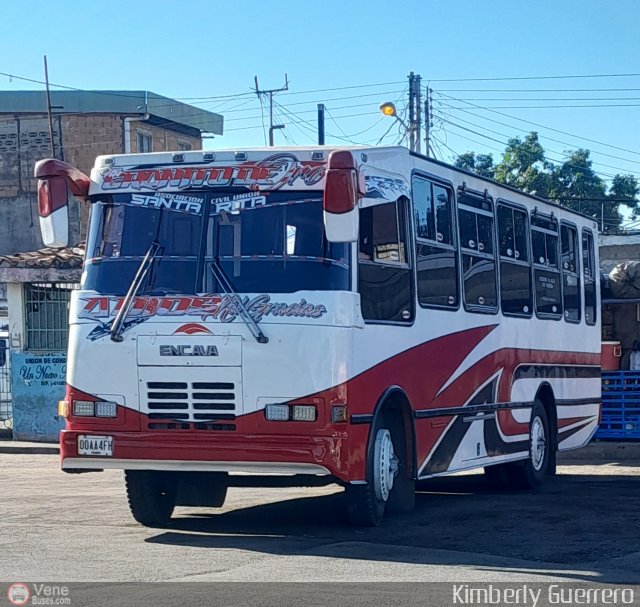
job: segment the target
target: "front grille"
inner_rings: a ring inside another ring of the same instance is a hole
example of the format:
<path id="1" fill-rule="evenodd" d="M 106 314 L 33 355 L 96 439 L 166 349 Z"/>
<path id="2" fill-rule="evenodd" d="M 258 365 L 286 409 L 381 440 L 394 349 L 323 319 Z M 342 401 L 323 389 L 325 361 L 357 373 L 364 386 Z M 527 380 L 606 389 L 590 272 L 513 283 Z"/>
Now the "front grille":
<path id="1" fill-rule="evenodd" d="M 146 393 L 145 406 L 150 421 L 149 429 L 158 429 L 162 426 L 172 426 L 163 429 L 218 429 L 224 430 L 235 429 L 234 425 L 227 423 L 236 420 L 237 403 L 236 384 L 231 382 L 176 382 L 152 381 L 146 383 Z M 152 420 L 163 420 L 164 423 L 153 423 Z M 170 419 L 172 423 L 167 423 Z"/>

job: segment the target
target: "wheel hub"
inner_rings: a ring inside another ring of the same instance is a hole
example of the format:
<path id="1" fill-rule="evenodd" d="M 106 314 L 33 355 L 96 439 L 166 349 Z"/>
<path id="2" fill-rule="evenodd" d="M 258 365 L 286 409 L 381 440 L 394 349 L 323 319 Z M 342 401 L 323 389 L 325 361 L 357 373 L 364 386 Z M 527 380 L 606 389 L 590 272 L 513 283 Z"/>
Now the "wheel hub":
<path id="1" fill-rule="evenodd" d="M 376 436 L 374 451 L 374 487 L 377 500 L 386 502 L 393 487 L 395 477 L 398 473 L 398 467 L 399 461 L 395 454 L 390 432 L 386 429 L 379 429 Z"/>
<path id="2" fill-rule="evenodd" d="M 547 444 L 544 425 L 540 417 L 535 417 L 532 422 L 531 429 L 531 460 L 533 468 L 537 471 L 541 470 L 545 460 Z"/>

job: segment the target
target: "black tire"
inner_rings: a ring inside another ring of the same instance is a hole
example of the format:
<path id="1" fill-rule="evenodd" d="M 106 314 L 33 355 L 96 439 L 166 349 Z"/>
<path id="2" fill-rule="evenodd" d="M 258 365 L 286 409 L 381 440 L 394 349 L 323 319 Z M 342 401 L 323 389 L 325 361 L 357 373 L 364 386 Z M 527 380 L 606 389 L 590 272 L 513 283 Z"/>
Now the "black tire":
<path id="1" fill-rule="evenodd" d="M 551 440 L 548 419 L 545 408 L 540 400 L 536 399 L 532 413 L 529 432 L 529 457 L 525 460 L 508 464 L 507 474 L 510 485 L 521 489 L 532 489 L 540 486 L 544 481 L 548 471 L 551 459 L 553 441 Z M 544 432 L 541 440 L 539 432 L 540 426 Z"/>
<path id="2" fill-rule="evenodd" d="M 383 417 L 380 415 L 372 428 L 370 436 L 370 443 L 367 447 L 366 484 L 347 484 L 345 490 L 345 496 L 347 515 L 351 525 L 371 527 L 377 526 L 381 523 L 384 513 L 386 503 L 378 498 L 375 491 L 373 477 L 374 443 L 379 430 L 384 429 Z"/>
<path id="3" fill-rule="evenodd" d="M 399 411 L 389 423 L 398 462 L 398 473 L 394 480 L 394 484 L 389 496 L 386 506 L 385 511 L 390 514 L 411 512 L 415 507 L 415 495 L 414 454 L 408 450 L 408 442 L 406 434 L 409 430 L 405 428 L 403 418 Z"/>
<path id="4" fill-rule="evenodd" d="M 413 509 L 415 502 L 415 489 L 411 462 L 405 461 L 407 452 L 401 414 L 385 417 L 383 412 L 378 418 L 371 432 L 368 448 L 366 484 L 347 484 L 345 492 L 347 513 L 350 523 L 355 526 L 378 526 L 382 521 L 386 507 L 391 512 L 405 512 Z M 378 494 L 374 477 L 374 468 L 376 457 L 377 439 L 383 439 L 379 432 L 386 433 L 390 436 L 394 454 L 397 459 L 397 473 L 393 480 L 393 485 L 386 499 L 382 499 Z"/>
<path id="5" fill-rule="evenodd" d="M 225 501 L 229 482 L 227 472 L 179 472 L 177 476 L 178 483 L 177 494 L 175 498 L 175 505 L 180 506 L 201 507 L 222 507 Z"/>
<path id="6" fill-rule="evenodd" d="M 177 486 L 177 480 L 175 475 L 169 472 L 130 470 L 125 470 L 125 482 L 129 506 L 134 519 L 141 524 L 150 527 L 163 527 L 169 522 L 175 506 L 175 502 Z"/>

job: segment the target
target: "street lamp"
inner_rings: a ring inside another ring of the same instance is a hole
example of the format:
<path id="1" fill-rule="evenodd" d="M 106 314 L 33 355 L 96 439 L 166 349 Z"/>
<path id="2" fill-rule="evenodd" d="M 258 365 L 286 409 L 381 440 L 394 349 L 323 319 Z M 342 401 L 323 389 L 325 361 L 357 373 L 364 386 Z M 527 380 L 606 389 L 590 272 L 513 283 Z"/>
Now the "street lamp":
<path id="1" fill-rule="evenodd" d="M 407 133 L 410 133 L 411 129 L 397 113 L 394 103 L 390 102 L 386 102 L 380 105 L 380 110 L 383 115 L 392 117 L 396 119 L 403 127 Z"/>

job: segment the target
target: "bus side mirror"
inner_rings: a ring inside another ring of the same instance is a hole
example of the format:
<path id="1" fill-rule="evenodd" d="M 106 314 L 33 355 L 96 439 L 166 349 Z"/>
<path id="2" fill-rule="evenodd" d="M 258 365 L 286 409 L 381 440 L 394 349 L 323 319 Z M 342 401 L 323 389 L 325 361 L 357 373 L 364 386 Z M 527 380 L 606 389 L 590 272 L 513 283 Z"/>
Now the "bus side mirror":
<path id="1" fill-rule="evenodd" d="M 5 339 L 0 339 L 0 367 L 4 367 L 6 365 L 7 357 L 7 343 Z"/>
<path id="2" fill-rule="evenodd" d="M 358 238 L 358 213 L 357 202 L 359 197 L 358 184 L 358 172 L 351 152 L 335 150 L 331 153 L 328 160 L 323 201 L 323 214 L 326 237 L 329 242 L 340 243 L 355 242 Z"/>
<path id="3" fill-rule="evenodd" d="M 38 207 L 42 240 L 46 247 L 61 248 L 68 245 L 69 235 L 69 219 L 68 208 L 70 195 L 87 200 L 90 180 L 85 174 L 66 163 L 55 159 L 45 159 L 36 163 L 34 171 L 35 176 L 38 181 Z"/>

